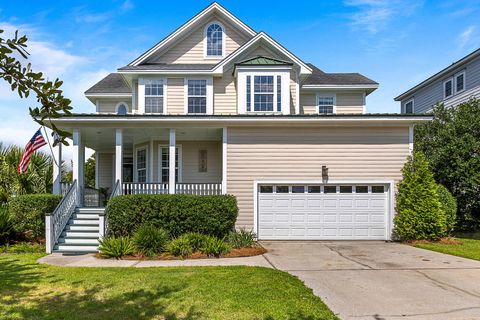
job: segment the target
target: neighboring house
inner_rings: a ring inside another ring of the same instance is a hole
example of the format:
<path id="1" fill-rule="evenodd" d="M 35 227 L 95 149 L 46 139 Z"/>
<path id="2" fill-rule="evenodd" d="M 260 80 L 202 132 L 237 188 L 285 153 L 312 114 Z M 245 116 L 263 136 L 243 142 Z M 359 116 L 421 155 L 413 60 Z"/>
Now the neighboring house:
<path id="1" fill-rule="evenodd" d="M 217 3 L 213 3 L 132 62 L 110 74 L 86 91 L 86 95 L 96 106 L 96 114 L 75 114 L 51 120 L 58 127 L 72 133 L 74 150 L 73 173 L 76 182 L 66 197 L 72 203 L 67 211 L 76 206 L 81 207 L 60 236 L 63 223 L 58 223 L 57 230 L 49 245 L 60 250 L 93 250 L 98 239 L 92 239 L 90 247 L 80 240 L 77 232 L 88 230 L 97 237 L 104 233 L 101 209 L 83 209 L 86 204 L 83 178 L 84 146 L 96 151 L 96 188 L 107 188 L 112 195 L 144 193 L 233 194 L 237 199 L 239 208 L 237 226 L 255 230 L 260 239 L 390 239 L 394 210 L 394 185 L 401 177 L 401 169 L 413 145 L 412 127 L 415 123 L 429 120 L 426 116 L 367 114 L 365 104 L 366 97 L 378 87 L 377 82 L 357 73 L 327 73 L 303 61 L 265 33 L 253 30 Z"/>
<path id="2" fill-rule="evenodd" d="M 401 105 L 401 113 L 423 113 L 430 112 L 436 104 L 443 103 L 446 107 L 451 107 L 467 101 L 473 98 L 480 98 L 480 48 L 473 52 L 463 58 L 440 71 L 424 81 L 396 97 L 394 101 L 400 101 Z"/>

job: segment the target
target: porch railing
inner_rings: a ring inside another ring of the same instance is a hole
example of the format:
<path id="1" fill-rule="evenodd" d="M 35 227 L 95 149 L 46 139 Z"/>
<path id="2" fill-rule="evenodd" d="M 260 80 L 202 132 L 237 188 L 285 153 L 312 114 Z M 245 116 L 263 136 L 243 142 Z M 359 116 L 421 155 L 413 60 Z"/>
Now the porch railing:
<path id="1" fill-rule="evenodd" d="M 175 189 L 178 194 L 204 195 L 218 195 L 222 194 L 222 183 L 177 183 Z"/>
<path id="2" fill-rule="evenodd" d="M 151 182 L 149 183 L 123 183 L 123 187 L 122 190 L 124 195 L 135 194 L 159 194 L 168 193 L 168 184 L 166 183 L 159 183 Z"/>
<path id="3" fill-rule="evenodd" d="M 66 194 L 71 186 L 72 184 L 72 182 L 61 182 L 60 184 L 61 194 L 62 196 Z"/>
<path id="4" fill-rule="evenodd" d="M 76 188 L 77 181 L 75 180 L 70 186 L 65 195 L 60 202 L 52 214 L 47 214 L 45 218 L 46 227 L 46 249 L 47 253 L 51 253 L 60 236 L 72 214 L 75 212 L 77 196 L 77 186 Z"/>

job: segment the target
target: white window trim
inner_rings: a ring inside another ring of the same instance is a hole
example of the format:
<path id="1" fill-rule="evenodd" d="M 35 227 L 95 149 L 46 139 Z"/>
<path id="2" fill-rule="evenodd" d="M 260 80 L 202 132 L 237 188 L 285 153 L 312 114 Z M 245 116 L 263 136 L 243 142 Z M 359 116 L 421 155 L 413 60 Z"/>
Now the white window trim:
<path id="1" fill-rule="evenodd" d="M 163 81 L 163 113 L 153 113 L 156 114 L 167 114 L 167 108 L 168 110 L 167 101 L 167 88 L 168 90 L 167 82 L 167 78 L 163 77 L 141 77 L 143 78 L 139 78 L 138 83 L 138 106 L 137 104 L 139 114 L 146 114 L 145 111 L 145 84 L 146 80 L 159 80 Z"/>
<path id="2" fill-rule="evenodd" d="M 286 115 L 290 114 L 290 69 L 286 69 L 262 70 L 257 70 L 248 67 L 243 70 L 238 68 L 237 78 L 238 112 L 240 114 L 284 114 Z M 274 111 L 254 111 L 254 76 L 274 76 Z M 247 95 L 246 86 L 247 76 L 251 76 L 251 111 L 247 111 Z M 281 76 L 281 111 L 277 112 L 277 76 Z"/>
<path id="3" fill-rule="evenodd" d="M 449 78 L 443 81 L 443 95 L 444 99 L 447 99 L 451 97 L 455 94 L 455 85 L 454 78 L 452 77 Z M 452 91 L 451 95 L 447 96 L 446 95 L 446 85 L 450 80 L 452 84 Z"/>
<path id="4" fill-rule="evenodd" d="M 159 183 L 163 183 L 161 179 L 162 179 L 162 148 L 166 148 L 169 149 L 169 145 L 167 144 L 159 144 L 158 147 L 157 174 L 157 180 Z M 178 148 L 178 181 L 176 182 L 181 183 L 183 180 L 183 166 L 182 145 L 180 144 L 176 144 L 176 148 Z"/>
<path id="5" fill-rule="evenodd" d="M 336 93 L 317 93 L 315 99 L 315 106 L 317 114 L 326 114 L 324 113 L 320 113 L 319 110 L 319 105 L 318 101 L 320 97 L 333 97 L 333 110 L 332 114 L 337 114 Z"/>
<path id="6" fill-rule="evenodd" d="M 414 98 L 412 98 L 410 99 L 406 101 L 405 100 L 404 106 L 404 110 L 403 110 L 406 115 L 407 113 L 406 105 L 411 102 L 412 102 L 412 113 L 410 114 L 414 114 L 415 112 L 415 105 Z"/>
<path id="7" fill-rule="evenodd" d="M 127 114 L 132 113 L 129 110 L 130 108 L 128 104 L 126 102 L 122 101 L 120 102 L 118 102 L 115 107 L 115 113 L 118 114 L 118 112 L 119 108 L 122 104 L 126 106 L 127 110 L 126 109 Z"/>
<path id="8" fill-rule="evenodd" d="M 454 80 L 454 88 L 453 92 L 456 94 L 460 93 L 465 91 L 466 87 L 466 77 L 465 70 L 464 70 L 460 72 L 456 74 L 455 73 Z M 463 89 L 459 91 L 457 91 L 457 77 L 461 75 L 463 75 Z"/>
<path id="9" fill-rule="evenodd" d="M 141 147 L 136 147 L 135 149 L 135 153 L 133 159 L 134 172 L 133 181 L 137 183 L 139 183 L 138 178 L 137 157 L 138 151 L 145 150 L 146 152 L 146 182 L 151 182 L 149 178 L 149 147 L 147 146 L 143 146 Z"/>
<path id="10" fill-rule="evenodd" d="M 184 114 L 197 115 L 201 115 L 205 114 L 209 115 L 213 115 L 213 77 L 192 77 L 190 78 L 184 78 Z M 188 113 L 188 81 L 190 80 L 206 80 L 206 86 L 207 84 L 206 93 L 206 113 Z"/>
<path id="11" fill-rule="evenodd" d="M 203 44 L 204 58 L 207 59 L 212 59 L 216 60 L 225 58 L 226 46 L 226 37 L 225 28 L 223 24 L 215 20 L 210 22 L 209 22 L 204 29 L 204 37 Z M 218 24 L 222 29 L 222 55 L 214 55 L 216 56 L 207 55 L 207 29 L 213 24 Z"/>

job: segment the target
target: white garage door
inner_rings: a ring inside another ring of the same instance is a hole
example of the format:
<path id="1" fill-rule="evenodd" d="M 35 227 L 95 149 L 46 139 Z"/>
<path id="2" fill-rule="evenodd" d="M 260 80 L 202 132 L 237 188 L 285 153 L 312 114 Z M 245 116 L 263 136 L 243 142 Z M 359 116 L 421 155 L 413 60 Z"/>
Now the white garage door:
<path id="1" fill-rule="evenodd" d="M 387 228 L 389 200 L 388 191 L 388 185 L 371 184 L 353 185 L 283 185 L 258 185 L 258 237 L 262 240 L 378 240 L 387 239 Z"/>

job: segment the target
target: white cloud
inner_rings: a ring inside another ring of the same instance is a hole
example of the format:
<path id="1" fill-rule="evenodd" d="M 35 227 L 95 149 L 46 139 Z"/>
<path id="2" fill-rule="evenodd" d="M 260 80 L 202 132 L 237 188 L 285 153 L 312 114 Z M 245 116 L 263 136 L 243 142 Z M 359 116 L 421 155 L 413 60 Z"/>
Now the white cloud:
<path id="1" fill-rule="evenodd" d="M 130 0 L 125 0 L 122 4 L 120 8 L 123 11 L 128 11 L 134 8 L 134 5 L 132 1 Z"/>
<path id="2" fill-rule="evenodd" d="M 461 33 L 459 35 L 457 39 L 458 43 L 459 43 L 460 49 L 462 49 L 469 45 L 474 35 L 476 29 L 475 26 L 470 26 Z"/>
<path id="3" fill-rule="evenodd" d="M 389 22 L 396 17 L 399 17 L 411 14 L 423 2 L 410 0 L 406 1 L 398 0 L 347 0 L 343 3 L 348 6 L 356 9 L 356 12 L 351 15 L 350 19 L 353 26 L 358 27 L 367 31 L 372 34 L 375 34 L 386 27 Z"/>

